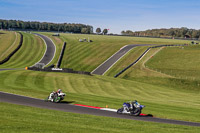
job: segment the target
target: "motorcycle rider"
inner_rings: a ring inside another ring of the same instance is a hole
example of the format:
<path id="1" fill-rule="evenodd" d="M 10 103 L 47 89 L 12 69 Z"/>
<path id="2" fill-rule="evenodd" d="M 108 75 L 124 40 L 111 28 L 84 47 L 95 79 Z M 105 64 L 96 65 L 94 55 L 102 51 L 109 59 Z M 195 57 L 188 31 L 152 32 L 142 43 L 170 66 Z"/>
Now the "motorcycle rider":
<path id="1" fill-rule="evenodd" d="M 135 101 L 130 101 L 126 103 L 130 106 L 129 107 L 128 106 L 129 110 L 135 110 L 137 104 L 137 100 L 133 100 Z"/>
<path id="2" fill-rule="evenodd" d="M 63 92 L 61 91 L 63 90 L 59 89 L 57 90 L 57 94 L 59 94 Z"/>
<path id="3" fill-rule="evenodd" d="M 53 102 L 54 97 L 56 94 L 56 92 L 54 91 L 52 92 L 51 92 L 49 96 L 49 100 Z"/>
<path id="4" fill-rule="evenodd" d="M 53 102 L 55 96 L 57 95 L 58 96 L 61 92 L 62 94 L 62 90 L 60 89 L 59 88 L 56 92 L 54 91 L 51 92 L 49 96 L 49 99 L 48 100 L 52 102 Z"/>

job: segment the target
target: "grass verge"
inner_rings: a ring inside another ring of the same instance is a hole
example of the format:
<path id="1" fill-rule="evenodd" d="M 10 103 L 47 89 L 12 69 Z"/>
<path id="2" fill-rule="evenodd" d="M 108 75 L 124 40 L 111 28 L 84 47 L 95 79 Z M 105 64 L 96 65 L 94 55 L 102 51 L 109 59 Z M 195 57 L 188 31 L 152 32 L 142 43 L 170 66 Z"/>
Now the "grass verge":
<path id="1" fill-rule="evenodd" d="M 22 32 L 22 33 L 24 37 L 22 46 L 12 57 L 9 61 L 1 65 L 0 64 L 0 68 L 24 68 L 28 66 L 32 66 L 33 65 L 41 59 L 45 51 L 46 46 L 45 46 L 43 41 L 38 37 L 32 34 Z"/>
<path id="2" fill-rule="evenodd" d="M 200 103 L 199 98 L 199 92 L 195 90 L 181 90 L 175 87 L 169 87 L 158 84 L 153 85 L 149 83 L 145 83 L 136 81 L 132 81 L 121 79 L 112 78 L 105 76 L 90 76 L 74 74 L 38 72 L 21 70 L 22 71 L 0 71 L 0 90 L 6 92 L 39 98 L 43 99 L 48 96 L 51 91 L 60 88 L 68 94 L 65 100 L 69 101 L 73 101 L 76 103 L 104 107 L 107 105 L 111 108 L 120 108 L 123 102 L 132 100 L 136 99 L 147 107 L 143 111 L 143 113 L 152 114 L 158 117 L 165 118 L 199 122 L 200 118 L 199 111 L 200 111 L 199 107 Z"/>
<path id="3" fill-rule="evenodd" d="M 162 133 L 172 133 L 170 132 L 177 133 L 181 132 L 184 133 L 199 133 L 200 129 L 199 127 L 195 127 L 175 125 L 148 122 L 129 120 L 113 118 L 97 116 L 79 114 L 43 109 L 36 108 L 10 104 L 6 103 L 0 103 L 0 109 L 1 107 L 0 114 L 1 112 L 0 127 L 1 133 L 13 133 L 36 132 L 42 133 L 57 132 L 80 132 L 84 133 L 93 132 L 107 132 L 111 133 L 122 132 L 126 133 L 133 132 L 139 132 L 137 133 L 144 132 L 153 133 L 157 132 Z"/>
<path id="4" fill-rule="evenodd" d="M 1 31 L 0 38 L 0 61 L 4 60 L 4 59 L 18 47 L 20 41 L 20 37 L 19 33 L 7 31 L 3 31 L 2 33 Z"/>

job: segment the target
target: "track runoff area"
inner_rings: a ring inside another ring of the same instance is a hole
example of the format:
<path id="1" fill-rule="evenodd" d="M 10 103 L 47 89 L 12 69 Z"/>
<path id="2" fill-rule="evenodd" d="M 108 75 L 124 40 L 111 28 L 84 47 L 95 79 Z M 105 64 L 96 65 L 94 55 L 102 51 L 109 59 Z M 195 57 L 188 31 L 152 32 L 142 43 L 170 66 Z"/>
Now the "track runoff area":
<path id="1" fill-rule="evenodd" d="M 160 118 L 152 117 L 152 115 L 141 114 L 140 116 L 131 116 L 128 114 L 117 114 L 116 112 L 117 110 L 116 109 L 104 108 L 93 106 L 84 105 L 80 104 L 68 104 L 71 102 L 64 101 L 60 103 L 56 103 L 46 102 L 43 100 L 29 97 L 13 94 L 2 92 L 0 92 L 0 102 L 3 102 L 15 104 L 29 106 L 33 107 L 49 109 L 53 110 L 57 110 L 61 111 L 68 112 L 83 114 L 88 114 L 92 115 L 109 117 L 125 119 L 134 120 L 144 121 L 155 122 L 171 124 L 183 125 L 190 126 L 196 126 L 200 127 L 200 123 L 191 122 L 175 120 L 165 119 Z"/>

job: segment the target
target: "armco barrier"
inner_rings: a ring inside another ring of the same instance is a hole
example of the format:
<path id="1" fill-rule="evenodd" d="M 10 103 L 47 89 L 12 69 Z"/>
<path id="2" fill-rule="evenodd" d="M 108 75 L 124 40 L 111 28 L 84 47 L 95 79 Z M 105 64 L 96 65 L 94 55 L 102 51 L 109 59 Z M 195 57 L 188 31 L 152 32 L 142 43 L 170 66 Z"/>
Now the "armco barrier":
<path id="1" fill-rule="evenodd" d="M 64 42 L 62 50 L 60 54 L 59 60 L 58 61 L 57 66 L 59 69 L 62 61 L 63 55 L 64 57 L 64 53 L 66 46 L 66 42 Z"/>
<path id="2" fill-rule="evenodd" d="M 20 41 L 18 47 L 4 59 L 5 60 L 0 61 L 0 65 L 8 61 L 21 47 L 23 42 L 23 35 L 19 32 L 18 32 L 20 35 Z"/>
<path id="3" fill-rule="evenodd" d="M 187 46 L 187 44 L 182 44 L 184 45 L 160 45 L 147 48 L 147 50 L 137 59 L 135 60 L 137 61 L 135 61 L 129 65 L 121 71 L 114 76 L 116 78 L 128 69 L 139 61 L 151 48 L 165 47 L 176 46 Z"/>
<path id="4" fill-rule="evenodd" d="M 56 72 L 71 73 L 79 74 L 90 75 L 91 77 L 91 73 L 90 72 L 78 71 L 74 71 L 73 69 L 65 68 L 52 68 L 46 67 L 42 69 L 35 67 L 28 67 L 28 70 L 40 71 L 49 72 Z"/>

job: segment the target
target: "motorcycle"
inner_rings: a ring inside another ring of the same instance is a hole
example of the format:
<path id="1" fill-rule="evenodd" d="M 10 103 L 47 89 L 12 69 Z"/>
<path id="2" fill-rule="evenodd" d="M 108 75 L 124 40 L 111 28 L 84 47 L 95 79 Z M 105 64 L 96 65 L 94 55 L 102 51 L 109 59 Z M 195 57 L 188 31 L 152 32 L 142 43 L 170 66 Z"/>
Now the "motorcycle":
<path id="1" fill-rule="evenodd" d="M 128 114 L 136 116 L 139 116 L 140 115 L 142 110 L 145 106 L 143 105 L 139 105 L 141 104 L 136 101 L 132 102 L 129 102 L 131 103 L 127 102 L 123 103 L 123 107 L 117 110 L 117 113 L 120 114 Z"/>
<path id="2" fill-rule="evenodd" d="M 53 94 L 52 98 L 48 98 L 51 96 L 49 96 L 44 100 L 48 102 L 48 101 L 58 103 L 62 101 L 66 95 L 65 93 L 61 92 L 62 93 L 57 93 Z"/>

